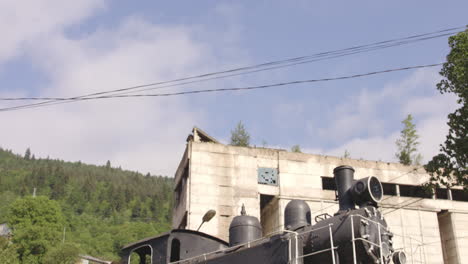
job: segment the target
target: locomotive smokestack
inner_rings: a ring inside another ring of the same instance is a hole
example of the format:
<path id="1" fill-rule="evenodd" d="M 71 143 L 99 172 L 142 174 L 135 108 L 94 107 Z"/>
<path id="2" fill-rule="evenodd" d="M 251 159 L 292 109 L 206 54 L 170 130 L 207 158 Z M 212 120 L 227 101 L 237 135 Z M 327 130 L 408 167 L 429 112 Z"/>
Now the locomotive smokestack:
<path id="1" fill-rule="evenodd" d="M 350 209 L 355 209 L 355 205 L 350 190 L 353 185 L 354 173 L 355 170 L 350 166 L 343 165 L 343 166 L 336 167 L 333 171 L 336 185 L 338 193 L 339 205 L 339 211 L 344 211 Z"/>

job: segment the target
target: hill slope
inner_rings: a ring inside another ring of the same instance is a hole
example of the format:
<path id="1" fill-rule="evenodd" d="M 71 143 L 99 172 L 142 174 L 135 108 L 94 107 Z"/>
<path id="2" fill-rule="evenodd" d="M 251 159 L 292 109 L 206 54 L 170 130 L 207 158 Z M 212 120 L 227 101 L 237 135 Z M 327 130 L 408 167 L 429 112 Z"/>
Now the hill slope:
<path id="1" fill-rule="evenodd" d="M 86 165 L 79 162 L 72 163 L 59 160 L 43 159 L 36 159 L 29 152 L 23 157 L 0 148 L 0 223 L 5 221 L 8 206 L 15 200 L 21 197 L 32 195 L 34 187 L 36 194 L 46 196 L 60 204 L 62 211 L 66 218 L 65 237 L 67 241 L 78 244 L 83 254 L 87 254 L 110 259 L 117 259 L 120 247 L 125 244 L 145 237 L 155 235 L 170 229 L 172 199 L 173 179 L 167 177 L 144 175 L 137 172 L 127 171 L 117 168 L 112 168 L 109 163 L 105 166 Z"/>

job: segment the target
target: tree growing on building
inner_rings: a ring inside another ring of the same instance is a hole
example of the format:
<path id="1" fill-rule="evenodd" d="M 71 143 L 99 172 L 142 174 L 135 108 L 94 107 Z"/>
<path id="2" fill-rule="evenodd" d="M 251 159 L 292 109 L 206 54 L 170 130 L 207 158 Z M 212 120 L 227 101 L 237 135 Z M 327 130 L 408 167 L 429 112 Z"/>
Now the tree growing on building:
<path id="1" fill-rule="evenodd" d="M 440 147 L 440 153 L 432 158 L 424 167 L 431 177 L 428 185 L 435 186 L 443 185 L 449 188 L 454 185 L 463 186 L 468 191 L 468 89 L 468 29 L 449 38 L 449 45 L 451 50 L 440 72 L 443 78 L 436 86 L 440 93 L 453 93 L 458 97 L 457 102 L 461 107 L 448 115 L 448 121 L 449 131 L 445 141 Z"/>
<path id="2" fill-rule="evenodd" d="M 350 157 L 350 153 L 346 148 L 344 152 L 343 158 L 350 158 L 351 156 Z"/>
<path id="3" fill-rule="evenodd" d="M 295 145 L 291 147 L 291 152 L 300 153 L 302 153 L 301 149 L 299 145 Z"/>
<path id="4" fill-rule="evenodd" d="M 413 118 L 410 113 L 402 122 L 404 127 L 400 133 L 400 138 L 397 139 L 396 144 L 398 148 L 398 153 L 397 151 L 396 156 L 401 164 L 408 165 L 419 165 L 421 161 L 422 157 L 421 155 L 417 153 L 417 147 L 419 144 L 418 140 L 419 136 L 416 130 L 415 125 L 413 122 Z"/>
<path id="5" fill-rule="evenodd" d="M 250 136 L 248 132 L 246 130 L 242 122 L 240 120 L 232 132 L 231 133 L 230 145 L 237 146 L 249 146 L 250 142 Z"/>

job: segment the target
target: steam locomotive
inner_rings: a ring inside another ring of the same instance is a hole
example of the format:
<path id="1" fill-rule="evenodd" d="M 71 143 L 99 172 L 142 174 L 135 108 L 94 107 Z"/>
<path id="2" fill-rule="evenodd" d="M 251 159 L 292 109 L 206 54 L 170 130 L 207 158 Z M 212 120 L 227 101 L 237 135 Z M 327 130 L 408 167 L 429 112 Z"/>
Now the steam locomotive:
<path id="1" fill-rule="evenodd" d="M 392 241 L 393 234 L 389 230 L 384 217 L 378 209 L 378 204 L 383 196 L 383 190 L 381 182 L 373 176 L 358 180 L 354 180 L 354 169 L 349 166 L 339 166 L 333 170 L 340 210 L 333 215 L 323 214 L 315 217 L 316 224 L 311 225 L 311 211 L 306 202 L 301 200 L 291 200 L 285 208 L 284 217 L 285 230 L 262 237 L 262 228 L 257 218 L 246 214 L 244 207 L 241 214 L 232 220 L 229 230 L 229 243 L 220 239 L 201 232 L 190 230 L 176 229 L 162 235 L 145 239 L 126 246 L 121 250 L 122 264 L 135 263 L 130 259 L 136 253 L 139 257 L 139 264 L 192 263 L 225 264 L 241 263 L 245 264 L 256 263 L 283 264 L 287 263 L 300 264 L 330 263 L 337 264 L 356 264 L 373 263 L 385 264 L 389 263 L 406 264 L 406 257 L 404 252 L 395 250 Z"/>

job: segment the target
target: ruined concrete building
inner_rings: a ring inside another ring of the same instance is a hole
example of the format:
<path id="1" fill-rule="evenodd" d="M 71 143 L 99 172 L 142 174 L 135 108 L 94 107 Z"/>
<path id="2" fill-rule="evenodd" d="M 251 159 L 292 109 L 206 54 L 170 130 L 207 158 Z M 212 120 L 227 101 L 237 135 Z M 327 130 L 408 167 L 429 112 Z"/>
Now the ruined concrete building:
<path id="1" fill-rule="evenodd" d="M 301 199 L 307 201 L 312 211 L 312 219 L 324 213 L 333 215 L 338 209 L 333 178 L 333 168 L 342 165 L 350 165 L 356 170 L 355 175 L 357 179 L 369 176 L 376 176 L 382 181 L 385 195 L 380 207 L 394 235 L 395 244 L 403 246 L 408 258 L 407 263 L 468 263 L 468 195 L 460 189 L 436 189 L 433 195 L 427 193 L 419 186 L 427 180 L 428 176 L 422 168 L 392 163 L 351 159 L 301 153 L 293 153 L 279 149 L 231 146 L 222 144 L 198 128 L 194 128 L 192 133 L 188 138 L 185 152 L 175 175 L 175 202 L 173 210 L 173 228 L 197 230 L 205 213 L 211 209 L 217 210 L 216 218 L 204 224 L 200 231 L 227 240 L 230 222 L 234 216 L 238 215 L 244 203 L 248 214 L 259 218 L 265 235 L 283 229 L 283 215 L 286 204 L 293 199 Z"/>

